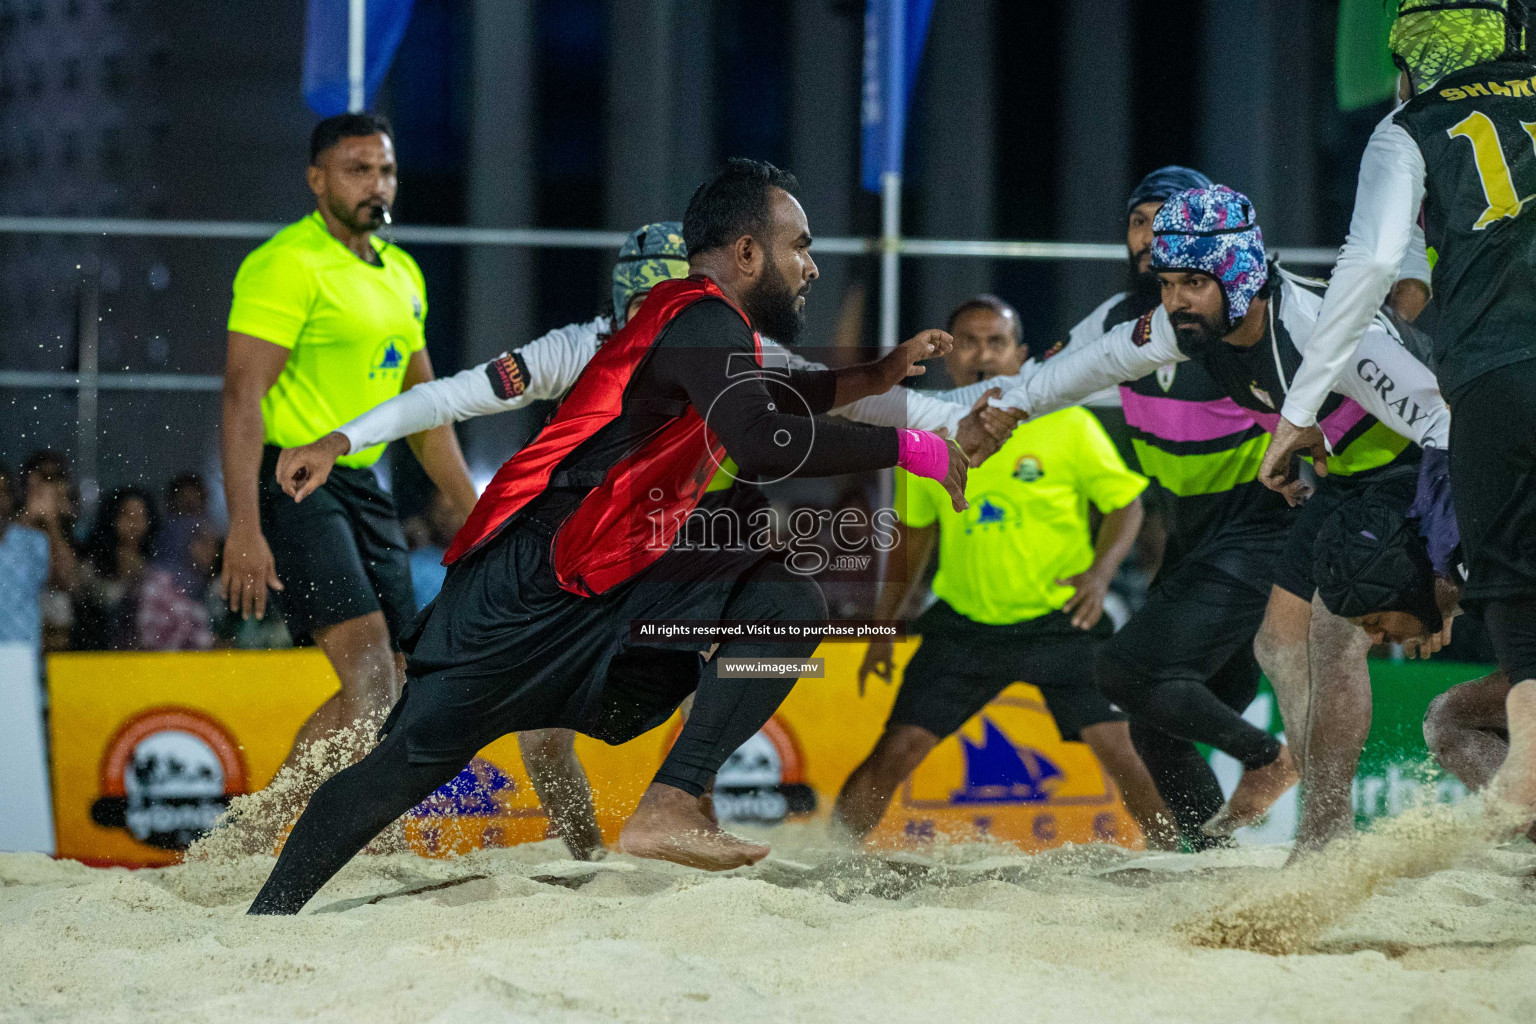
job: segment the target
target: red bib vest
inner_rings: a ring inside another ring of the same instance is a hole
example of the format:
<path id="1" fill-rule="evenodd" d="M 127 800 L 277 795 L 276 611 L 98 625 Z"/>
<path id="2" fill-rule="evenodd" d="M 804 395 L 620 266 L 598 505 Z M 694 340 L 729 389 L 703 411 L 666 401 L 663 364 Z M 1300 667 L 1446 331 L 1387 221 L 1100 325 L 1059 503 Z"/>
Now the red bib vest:
<path id="1" fill-rule="evenodd" d="M 665 424 L 605 471 L 604 476 L 557 529 L 552 544 L 552 563 L 561 588 L 586 597 L 600 594 L 634 577 L 668 551 L 681 525 L 697 505 L 726 450 L 693 406 L 687 404 Z M 563 461 L 582 444 L 621 415 L 630 382 L 666 326 L 692 304 L 711 297 L 729 302 L 709 278 L 692 277 L 658 283 L 634 318 L 599 348 L 553 417 L 533 441 L 502 466 L 484 492 L 443 559 L 449 565 L 493 539 L 510 519 L 548 486 Z M 753 332 L 756 360 L 761 363 L 761 339 Z"/>

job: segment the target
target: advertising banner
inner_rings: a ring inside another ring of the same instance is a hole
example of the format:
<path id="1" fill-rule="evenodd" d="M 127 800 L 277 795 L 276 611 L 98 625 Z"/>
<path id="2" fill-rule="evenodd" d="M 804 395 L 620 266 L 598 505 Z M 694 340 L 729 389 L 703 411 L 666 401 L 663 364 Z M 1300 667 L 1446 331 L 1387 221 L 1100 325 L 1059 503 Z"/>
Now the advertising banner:
<path id="1" fill-rule="evenodd" d="M 337 688 L 334 674 L 318 650 L 190 654 L 67 654 L 50 658 L 51 728 L 59 854 L 90 863 L 144 865 L 172 863 L 198 831 L 214 822 L 232 796 L 264 787 L 281 764 L 302 721 Z M 1018 683 L 933 753 L 896 798 L 875 839 L 892 846 L 943 836 L 991 835 L 1030 849 L 1096 839 L 1134 843 L 1140 836 L 1087 746 L 1063 743 L 1034 688 Z M 876 741 L 897 689 L 877 683 L 860 699 L 855 679 L 863 644 L 823 644 L 827 678 L 801 682 L 771 722 L 730 758 L 717 777 L 717 811 L 725 821 L 763 825 L 828 812 L 839 786 Z M 508 737 L 487 746 L 460 776 L 410 813 L 405 830 L 419 852 L 436 856 L 543 839 L 549 826 L 524 771 L 515 738 Z M 592 783 L 598 817 L 607 841 L 613 842 L 681 726 L 674 720 L 620 747 L 579 736 L 576 749 Z M 911 640 L 897 647 L 898 665 L 904 665 L 917 645 Z"/>
<path id="2" fill-rule="evenodd" d="M 56 655 L 49 662 L 54 810 L 59 855 L 97 864 L 151 865 L 175 862 L 192 837 L 215 821 L 232 796 L 264 787 L 285 758 L 299 725 L 337 686 L 324 655 L 311 651 Z M 1088 746 L 1063 742 L 1036 689 L 1016 682 L 932 752 L 897 795 L 872 840 L 890 848 L 953 839 L 992 837 L 1031 850 L 1098 840 L 1136 846 L 1142 837 Z M 873 747 L 883 727 L 904 668 L 920 642 L 916 638 L 896 644 L 896 686 L 873 679 L 861 698 L 856 678 L 865 645 L 833 642 L 819 648 L 825 678 L 802 680 L 769 724 L 729 758 L 717 777 L 716 809 L 724 822 L 760 826 L 826 816 L 844 780 Z M 1455 800 L 1465 792 L 1433 766 L 1422 741 L 1421 718 L 1432 696 L 1487 669 L 1474 665 L 1372 662 L 1375 708 L 1371 735 L 1355 786 L 1357 815 L 1363 824 L 1425 797 Z M 457 778 L 409 813 L 405 830 L 417 852 L 435 857 L 544 839 L 549 825 L 528 780 L 514 736 L 487 746 Z M 682 726 L 679 715 L 662 726 L 620 747 L 578 736 L 577 751 L 591 781 L 599 824 L 611 844 Z M 1295 833 L 1294 790 L 1262 826 L 1239 834 L 1245 841 L 1281 842 Z M 1282 729 L 1267 688 L 1247 711 L 1251 721 L 1278 733 Z M 1214 754 L 1215 768 L 1229 791 L 1239 771 L 1231 760 Z"/>

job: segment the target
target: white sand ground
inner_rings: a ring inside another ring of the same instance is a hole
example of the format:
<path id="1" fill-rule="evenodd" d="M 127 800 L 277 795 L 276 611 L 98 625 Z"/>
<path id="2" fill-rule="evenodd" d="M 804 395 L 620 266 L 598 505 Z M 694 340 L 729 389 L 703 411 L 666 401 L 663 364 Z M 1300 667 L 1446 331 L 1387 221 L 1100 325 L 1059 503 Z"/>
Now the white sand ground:
<path id="1" fill-rule="evenodd" d="M 925 1021 L 1212 1021 L 1531 1022 L 1536 1014 L 1536 847 L 1465 843 L 1426 859 L 1362 848 L 1340 855 L 1326 874 L 1276 870 L 1285 851 L 1247 849 L 1192 856 L 1142 855 L 1110 847 L 1071 848 L 1034 856 L 982 845 L 941 847 L 928 854 L 857 858 L 820 848 L 817 828 L 775 831 L 775 855 L 756 867 L 718 876 L 619 856 L 592 866 L 571 862 L 554 842 L 436 862 L 403 855 L 359 857 L 297 918 L 248 918 L 242 913 L 274 861 L 262 855 L 203 861 L 163 870 L 96 870 L 31 855 L 0 855 L 0 1020 L 93 1022 L 402 1021 Z M 1289 956 L 1199 945 L 1210 941 L 1302 950 Z"/>

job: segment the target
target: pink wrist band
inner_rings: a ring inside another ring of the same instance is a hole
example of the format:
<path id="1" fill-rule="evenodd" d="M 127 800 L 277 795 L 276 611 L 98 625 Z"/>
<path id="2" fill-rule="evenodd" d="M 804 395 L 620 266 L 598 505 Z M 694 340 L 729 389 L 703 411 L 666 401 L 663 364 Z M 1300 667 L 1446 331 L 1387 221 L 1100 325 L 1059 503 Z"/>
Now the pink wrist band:
<path id="1" fill-rule="evenodd" d="M 949 456 L 946 441 L 934 432 L 898 428 L 898 466 L 915 475 L 942 481 L 948 476 Z"/>

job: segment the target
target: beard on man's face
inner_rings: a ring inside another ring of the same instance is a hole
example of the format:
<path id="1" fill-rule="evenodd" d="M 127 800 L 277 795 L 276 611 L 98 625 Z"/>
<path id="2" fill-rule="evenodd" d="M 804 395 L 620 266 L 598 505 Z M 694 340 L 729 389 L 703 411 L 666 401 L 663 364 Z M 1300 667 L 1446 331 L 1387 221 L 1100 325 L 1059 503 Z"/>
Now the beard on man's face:
<path id="1" fill-rule="evenodd" d="M 1154 308 L 1161 302 L 1161 286 L 1157 273 L 1149 268 L 1143 272 L 1141 268 L 1143 257 L 1150 255 L 1150 246 L 1138 252 L 1128 252 L 1127 281 L 1125 290 L 1132 299 L 1138 315 Z"/>
<path id="2" fill-rule="evenodd" d="M 1198 359 L 1215 351 L 1223 344 L 1222 339 L 1229 331 L 1230 325 L 1224 314 L 1220 318 L 1205 316 L 1189 311 L 1180 311 L 1169 315 L 1169 322 L 1175 333 L 1179 350 L 1192 359 Z"/>
<path id="3" fill-rule="evenodd" d="M 333 216 L 350 230 L 359 233 L 379 230 L 383 225 L 383 204 L 375 199 L 366 200 L 354 206 L 349 206 L 341 199 L 332 197 L 327 204 Z"/>
<path id="4" fill-rule="evenodd" d="M 763 274 L 755 285 L 743 297 L 743 306 L 757 331 L 783 345 L 792 345 L 802 330 L 805 321 L 803 309 L 797 309 L 796 300 L 809 290 L 809 282 L 798 290 L 794 288 L 772 260 L 766 260 Z"/>

